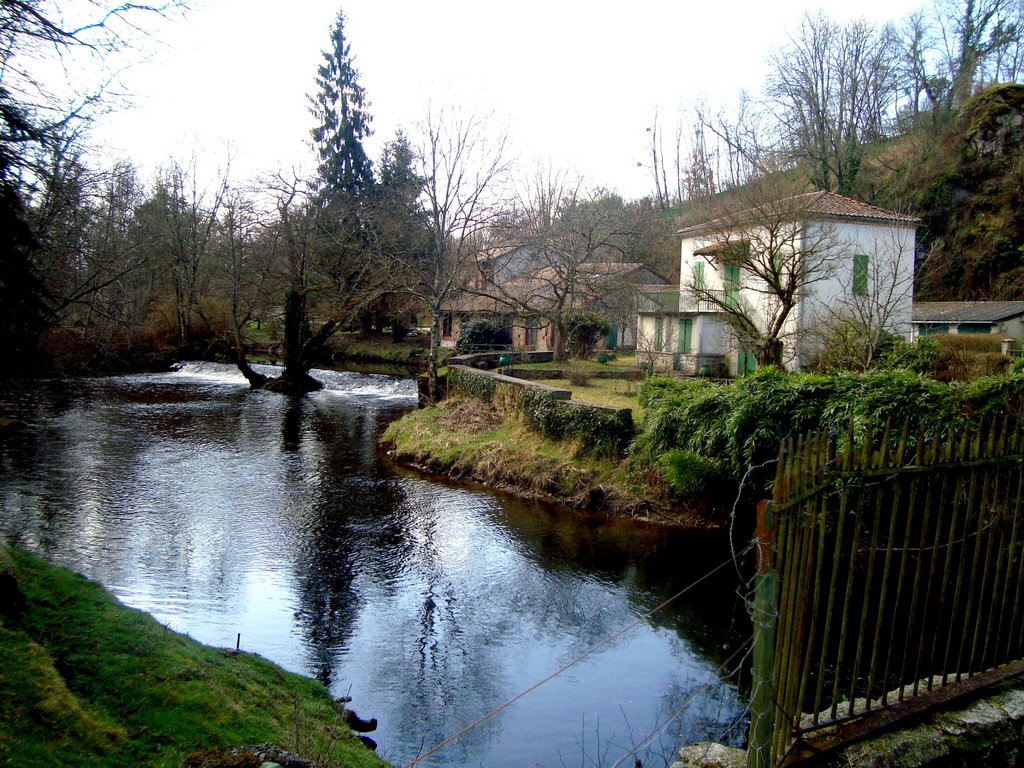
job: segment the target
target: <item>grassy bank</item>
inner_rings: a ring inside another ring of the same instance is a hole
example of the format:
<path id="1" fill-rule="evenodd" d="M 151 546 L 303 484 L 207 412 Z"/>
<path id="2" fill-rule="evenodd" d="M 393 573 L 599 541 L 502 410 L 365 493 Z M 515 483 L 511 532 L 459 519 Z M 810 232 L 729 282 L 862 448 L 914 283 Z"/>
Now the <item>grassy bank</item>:
<path id="1" fill-rule="evenodd" d="M 0 543 L 0 724 L 0 764 L 21 766 L 178 766 L 189 753 L 219 746 L 273 742 L 320 765 L 365 768 L 384 765 L 341 724 L 325 687 L 314 681 L 285 671 L 258 656 L 209 648 L 166 628 L 144 613 L 124 607 L 98 584 L 49 564 L 23 551 Z"/>
<path id="2" fill-rule="evenodd" d="M 436 406 L 409 413 L 389 426 L 383 436 L 393 459 L 432 472 L 485 483 L 523 495 L 606 512 L 697 527 L 708 527 L 715 518 L 702 500 L 691 504 L 672 503 L 666 485 L 656 477 L 635 467 L 628 461 L 617 461 L 586 455 L 570 443 L 546 440 L 519 423 L 505 420 L 490 405 L 473 399 L 449 399 Z"/>

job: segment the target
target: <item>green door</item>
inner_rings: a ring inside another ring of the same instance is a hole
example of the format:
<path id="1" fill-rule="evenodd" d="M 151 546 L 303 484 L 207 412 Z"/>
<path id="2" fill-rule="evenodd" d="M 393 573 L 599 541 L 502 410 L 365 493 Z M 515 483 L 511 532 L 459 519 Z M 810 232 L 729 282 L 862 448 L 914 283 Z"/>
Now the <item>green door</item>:
<path id="1" fill-rule="evenodd" d="M 618 340 L 618 329 L 616 325 L 611 325 L 606 338 L 606 349 L 613 350 L 617 348 Z"/>
<path id="2" fill-rule="evenodd" d="M 740 348 L 738 352 L 737 361 L 737 375 L 742 376 L 754 373 L 757 369 L 757 365 L 755 356 L 744 348 Z"/>
<path id="3" fill-rule="evenodd" d="M 692 318 L 681 318 L 679 321 L 679 352 L 683 354 L 691 354 L 692 350 L 692 332 L 693 322 Z"/>

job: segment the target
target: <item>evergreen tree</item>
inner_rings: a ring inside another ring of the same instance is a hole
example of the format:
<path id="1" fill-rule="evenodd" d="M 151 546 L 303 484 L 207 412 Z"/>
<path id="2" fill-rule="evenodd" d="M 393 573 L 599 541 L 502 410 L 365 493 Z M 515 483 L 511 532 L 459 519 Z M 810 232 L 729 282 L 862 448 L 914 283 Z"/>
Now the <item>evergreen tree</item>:
<path id="1" fill-rule="evenodd" d="M 318 124 L 311 132 L 320 160 L 318 171 L 321 196 L 328 202 L 352 203 L 359 200 L 373 182 L 371 163 L 364 150 L 362 143 L 371 133 L 365 90 L 360 86 L 345 31 L 345 15 L 340 10 L 331 32 L 331 49 L 323 53 L 323 62 L 318 69 L 316 81 L 317 93 L 311 100 L 311 111 Z"/>

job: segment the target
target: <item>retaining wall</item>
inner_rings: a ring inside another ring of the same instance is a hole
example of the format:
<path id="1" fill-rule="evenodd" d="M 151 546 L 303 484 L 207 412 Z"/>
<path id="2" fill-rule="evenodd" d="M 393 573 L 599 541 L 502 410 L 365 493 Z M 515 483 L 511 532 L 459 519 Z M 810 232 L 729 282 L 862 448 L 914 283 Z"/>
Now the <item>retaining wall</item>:
<path id="1" fill-rule="evenodd" d="M 460 365 L 450 366 L 448 378 L 449 391 L 477 398 L 493 404 L 497 410 L 507 417 L 521 420 L 534 431 L 554 440 L 570 439 L 575 441 L 580 452 L 613 457 L 623 456 L 635 432 L 631 409 L 571 401 L 571 391 L 539 383 Z"/>

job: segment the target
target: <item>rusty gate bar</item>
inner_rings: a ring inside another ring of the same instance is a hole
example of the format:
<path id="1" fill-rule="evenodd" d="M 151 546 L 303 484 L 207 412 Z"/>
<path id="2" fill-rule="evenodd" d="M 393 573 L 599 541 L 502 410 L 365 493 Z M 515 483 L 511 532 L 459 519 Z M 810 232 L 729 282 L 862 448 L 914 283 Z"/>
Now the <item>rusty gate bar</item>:
<path id="1" fill-rule="evenodd" d="M 845 732 L 861 732 L 872 725 L 958 694 L 953 688 L 996 679 L 1024 658 L 1024 520 L 1024 430 L 1019 419 L 990 419 L 974 428 L 939 437 L 889 424 L 858 436 L 852 426 L 842 434 L 815 433 L 781 444 L 773 499 L 759 508 L 759 564 L 755 587 L 755 666 L 748 765 L 763 768 L 791 763 L 813 750 L 834 747 Z"/>

